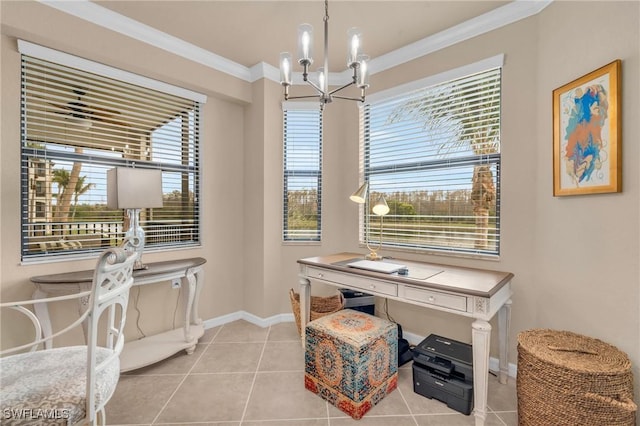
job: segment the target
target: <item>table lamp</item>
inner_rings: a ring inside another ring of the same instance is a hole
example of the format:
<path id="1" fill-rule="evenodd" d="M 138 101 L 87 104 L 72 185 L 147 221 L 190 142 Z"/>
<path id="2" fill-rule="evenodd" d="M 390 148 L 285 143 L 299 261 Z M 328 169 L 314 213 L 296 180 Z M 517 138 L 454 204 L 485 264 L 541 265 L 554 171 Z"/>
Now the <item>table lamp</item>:
<path id="1" fill-rule="evenodd" d="M 380 196 L 372 208 L 372 212 L 380 218 L 379 238 L 380 238 L 378 245 L 375 249 L 370 246 L 370 240 L 369 235 L 367 235 L 366 241 L 366 245 L 370 252 L 370 253 L 364 257 L 368 260 L 381 260 L 384 258 L 376 253 L 382 248 L 382 240 L 383 216 L 389 213 L 390 210 L 386 201 L 383 195 Z M 362 204 L 366 203 L 369 197 L 369 186 L 367 181 L 350 196 L 351 200 L 359 204 Z M 370 227 L 367 227 L 368 234 Z"/>
<path id="2" fill-rule="evenodd" d="M 141 208 L 158 208 L 163 206 L 162 179 L 162 170 L 124 168 L 115 168 L 107 171 L 107 207 L 114 209 L 126 209 L 129 220 L 129 229 L 125 232 L 125 237 L 138 237 L 139 243 L 136 247 L 136 252 L 140 255 L 134 265 L 134 269 L 148 269 L 141 261 L 145 242 L 145 233 L 140 224 L 139 216 Z"/>

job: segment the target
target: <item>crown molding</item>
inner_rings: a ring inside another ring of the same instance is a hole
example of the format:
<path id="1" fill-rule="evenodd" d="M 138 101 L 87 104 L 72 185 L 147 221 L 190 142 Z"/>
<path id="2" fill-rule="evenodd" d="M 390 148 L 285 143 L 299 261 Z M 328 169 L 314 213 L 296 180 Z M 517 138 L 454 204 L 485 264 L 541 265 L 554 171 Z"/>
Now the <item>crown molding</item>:
<path id="1" fill-rule="evenodd" d="M 242 65 L 161 31 L 86 0 L 68 1 L 44 0 L 37 0 L 41 3 L 71 15 L 161 49 L 246 81 L 252 81 L 250 69 Z"/>
<path id="2" fill-rule="evenodd" d="M 249 68 L 221 56 L 98 5 L 88 0 L 65 1 L 47 0 L 37 0 L 43 4 L 92 23 L 177 55 L 248 82 L 253 82 L 263 78 L 279 83 L 279 69 L 263 61 Z M 553 0 L 517 0 L 443 31 L 388 53 L 372 59 L 370 63 L 370 73 L 375 74 L 488 32 L 537 14 L 549 5 Z M 329 73 L 330 84 L 343 85 L 351 79 L 351 73 L 347 70 L 339 73 Z M 299 73 L 294 73 L 293 84 L 304 84 Z"/>
<path id="3" fill-rule="evenodd" d="M 518 0 L 491 11 L 462 23 L 388 53 L 372 59 L 369 64 L 371 74 L 375 74 L 429 54 L 464 41 L 510 24 L 537 14 L 549 5 L 554 0 L 541 0 L 537 1 Z"/>

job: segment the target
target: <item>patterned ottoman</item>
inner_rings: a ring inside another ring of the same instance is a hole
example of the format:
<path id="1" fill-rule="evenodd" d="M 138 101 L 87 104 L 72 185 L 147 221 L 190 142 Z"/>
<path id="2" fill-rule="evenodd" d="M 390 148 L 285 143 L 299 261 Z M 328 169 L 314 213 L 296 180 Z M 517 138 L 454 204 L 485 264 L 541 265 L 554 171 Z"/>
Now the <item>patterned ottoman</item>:
<path id="1" fill-rule="evenodd" d="M 346 309 L 310 322 L 306 327 L 305 378 L 305 387 L 323 398 L 355 419 L 359 419 L 385 396 L 397 387 L 397 325 L 377 317 L 358 311 Z"/>

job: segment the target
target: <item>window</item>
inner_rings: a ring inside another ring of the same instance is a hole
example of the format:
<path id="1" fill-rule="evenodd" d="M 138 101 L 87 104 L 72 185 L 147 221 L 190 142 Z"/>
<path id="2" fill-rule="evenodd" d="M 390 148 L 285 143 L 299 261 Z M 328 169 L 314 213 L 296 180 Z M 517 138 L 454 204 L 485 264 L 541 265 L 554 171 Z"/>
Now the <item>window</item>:
<path id="1" fill-rule="evenodd" d="M 371 97 L 361 109 L 361 161 L 364 180 L 369 181 L 371 201 L 384 194 L 391 211 L 383 219 L 383 228 L 379 228 L 379 218 L 371 213 L 361 219 L 360 239 L 363 244 L 369 238 L 373 244 L 381 238 L 384 246 L 390 247 L 451 253 L 496 256 L 500 254 L 500 109 L 502 56 L 471 66 Z"/>
<path id="2" fill-rule="evenodd" d="M 200 244 L 199 181 L 199 101 L 64 64 L 69 57 L 92 66 L 96 64 L 41 47 L 59 55 L 63 63 L 51 61 L 22 53 L 21 135 L 22 179 L 22 260 L 33 260 L 85 256 L 121 242 L 128 225 L 123 210 L 109 210 L 106 205 L 106 173 L 113 167 L 131 167 L 162 170 L 164 204 L 163 208 L 145 209 L 140 213 L 141 225 L 146 231 L 146 249 L 196 246 Z M 114 69 L 97 64 L 110 72 Z M 26 44 L 27 51 L 36 45 Z M 118 74 L 129 74 L 115 69 Z M 136 76 L 144 82 L 144 77 Z"/>
<path id="3" fill-rule="evenodd" d="M 322 147 L 322 116 L 318 103 L 284 102 L 283 107 L 284 122 L 283 127 L 284 138 L 283 161 L 284 174 L 283 199 L 283 240 L 291 242 L 296 241 L 321 241 Z"/>

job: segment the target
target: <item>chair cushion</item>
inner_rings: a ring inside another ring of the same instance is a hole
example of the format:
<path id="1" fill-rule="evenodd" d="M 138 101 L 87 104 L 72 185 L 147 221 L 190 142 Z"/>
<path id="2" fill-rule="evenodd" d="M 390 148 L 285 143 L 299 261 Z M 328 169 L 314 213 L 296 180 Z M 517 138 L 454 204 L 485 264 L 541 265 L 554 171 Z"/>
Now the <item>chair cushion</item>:
<path id="1" fill-rule="evenodd" d="M 0 358 L 0 380 L 2 384 L 0 391 L 0 406 L 4 424 L 10 425 L 43 424 L 72 424 L 85 417 L 85 409 L 87 346 L 73 346 L 37 351 Z M 106 403 L 113 393 L 118 382 L 120 366 L 119 358 L 115 357 L 95 378 L 96 388 L 96 406 L 101 407 Z M 112 353 L 110 349 L 98 347 L 96 351 L 96 359 L 98 364 Z M 44 416 L 59 417 L 58 423 Z M 7 415 L 7 413 L 23 413 L 17 417 Z"/>

